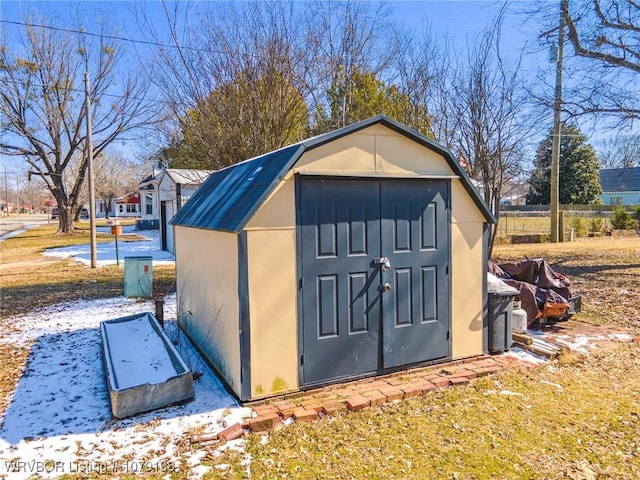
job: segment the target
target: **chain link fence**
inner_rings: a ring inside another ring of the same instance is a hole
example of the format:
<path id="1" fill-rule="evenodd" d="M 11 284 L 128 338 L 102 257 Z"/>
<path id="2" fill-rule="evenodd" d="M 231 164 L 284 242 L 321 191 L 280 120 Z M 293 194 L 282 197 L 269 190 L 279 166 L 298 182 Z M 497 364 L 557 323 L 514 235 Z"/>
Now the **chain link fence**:
<path id="1" fill-rule="evenodd" d="M 519 210 L 507 209 L 500 212 L 497 228 L 497 238 L 508 238 L 514 236 L 541 235 L 550 235 L 551 222 L 550 211 L 542 208 L 532 208 Z M 572 205 L 572 210 L 561 210 L 559 220 L 561 229 L 566 240 L 578 237 L 597 236 L 611 230 L 611 223 L 612 209 L 602 206 L 598 211 L 594 208 L 584 208 L 574 209 Z"/>

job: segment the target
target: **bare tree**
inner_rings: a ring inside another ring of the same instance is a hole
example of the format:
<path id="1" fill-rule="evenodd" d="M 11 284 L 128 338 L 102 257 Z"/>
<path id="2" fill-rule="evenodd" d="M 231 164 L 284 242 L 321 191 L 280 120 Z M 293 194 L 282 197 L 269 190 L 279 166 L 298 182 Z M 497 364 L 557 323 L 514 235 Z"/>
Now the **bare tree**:
<path id="1" fill-rule="evenodd" d="M 393 48 L 390 48 L 393 31 L 389 9 L 382 3 L 347 0 L 342 2 L 318 1 L 310 5 L 304 20 L 306 26 L 305 49 L 308 54 L 305 64 L 306 68 L 305 84 L 311 111 L 315 116 L 313 128 L 314 133 L 321 133 L 353 123 L 354 119 L 349 116 L 349 107 L 353 102 L 358 86 L 355 79 L 359 73 L 369 74 L 388 84 L 389 78 L 385 78 L 393 57 Z M 340 114 L 335 114 L 336 106 L 341 110 Z M 330 99 L 329 91 L 334 93 L 334 98 Z M 336 100 L 335 95 L 337 91 L 340 98 Z"/>
<path id="2" fill-rule="evenodd" d="M 41 213 L 43 210 L 50 193 L 46 187 L 39 182 L 33 181 L 25 181 L 21 186 L 20 195 L 23 205 L 30 206 L 35 213 Z M 25 175 L 21 178 L 26 178 L 26 173 Z"/>
<path id="3" fill-rule="evenodd" d="M 77 33 L 26 18 L 22 51 L 11 51 L 4 44 L 0 51 L 0 116 L 2 127 L 0 150 L 4 154 L 24 157 L 34 174 L 40 177 L 56 200 L 59 210 L 59 233 L 72 233 L 74 215 L 82 205 L 81 191 L 85 178 L 88 156 L 85 150 L 86 119 L 83 72 L 89 70 L 93 127 L 93 155 L 97 156 L 116 139 L 152 121 L 156 114 L 155 108 L 145 100 L 147 87 L 132 70 L 127 76 L 118 68 L 124 53 L 104 30 L 96 35 Z M 70 166 L 75 159 L 80 162 L 77 170 L 72 176 Z"/>
<path id="4" fill-rule="evenodd" d="M 394 82 L 402 93 L 409 98 L 409 107 L 398 120 L 414 128 L 415 119 L 428 120 L 422 117 L 428 117 L 429 131 L 425 133 L 446 147 L 451 148 L 454 128 L 453 124 L 456 120 L 449 112 L 448 107 L 451 103 L 449 78 L 455 78 L 450 74 L 451 66 L 450 59 L 455 56 L 449 54 L 449 45 L 446 37 L 433 34 L 430 26 L 426 24 L 418 35 L 405 30 L 395 30 L 391 45 L 393 53 L 391 67 L 395 73 Z"/>
<path id="5" fill-rule="evenodd" d="M 640 118 L 640 97 L 637 87 L 640 77 L 640 4 L 634 0 L 578 0 L 574 1 L 562 0 L 562 11 L 567 27 L 568 38 L 576 55 L 588 61 L 585 66 L 588 74 L 581 78 L 581 83 L 567 94 L 566 108 L 574 114 L 603 114 L 615 116 L 621 123 L 629 123 Z"/>
<path id="6" fill-rule="evenodd" d="M 520 74 L 520 60 L 508 63 L 502 55 L 500 48 L 500 38 L 502 14 L 473 41 L 468 58 L 451 67 L 448 79 L 450 86 L 444 98 L 448 116 L 455 121 L 448 125 L 448 139 L 445 143 L 455 151 L 470 177 L 476 180 L 485 200 L 495 215 L 499 216 L 499 202 L 504 186 L 521 175 L 525 148 L 529 142 L 535 123 L 526 119 L 527 105 Z M 495 230 L 490 235 L 490 250 L 492 250 Z"/>
<path id="7" fill-rule="evenodd" d="M 170 39 L 161 37 L 150 20 L 144 16 L 144 9 L 139 12 L 148 38 L 172 47 L 153 50 L 153 64 L 149 69 L 149 76 L 170 100 L 181 134 L 173 139 L 169 154 L 188 161 L 174 166 L 206 168 L 219 168 L 300 140 L 307 134 L 308 116 L 303 90 L 304 66 L 302 44 L 292 5 L 284 2 L 214 3 L 193 23 L 188 26 L 181 24 L 183 11 L 189 4 L 163 2 Z"/>
<path id="8" fill-rule="evenodd" d="M 139 173 L 139 168 L 137 164 L 124 158 L 121 154 L 111 153 L 107 153 L 96 158 L 95 178 L 96 180 L 96 198 L 103 201 L 106 209 L 105 214 L 107 219 L 111 213 L 111 208 L 113 200 L 137 189 Z"/>
<path id="9" fill-rule="evenodd" d="M 311 134 L 321 133 L 352 122 L 346 109 L 355 95 L 354 75 L 360 72 L 387 83 L 388 79 L 383 75 L 392 57 L 388 42 L 391 23 L 386 18 L 388 11 L 380 4 L 350 0 L 343 2 L 322 1 L 306 4 L 301 10 L 292 1 L 211 3 L 192 24 L 194 7 L 185 2 L 162 2 L 170 35 L 164 38 L 155 30 L 152 20 L 145 17 L 144 4 L 138 11 L 148 39 L 163 46 L 155 50 L 149 76 L 170 99 L 182 134 L 173 137 L 167 152 L 183 161 L 182 166 L 216 168 L 293 143 Z M 341 114 L 331 114 L 329 92 L 340 92 Z M 205 164 L 197 159 L 208 156 Z"/>
<path id="10" fill-rule="evenodd" d="M 615 168 L 625 168 L 640 167 L 640 135 L 627 135 L 621 134 L 611 138 L 600 142 L 597 149 L 602 168 L 610 169 Z"/>

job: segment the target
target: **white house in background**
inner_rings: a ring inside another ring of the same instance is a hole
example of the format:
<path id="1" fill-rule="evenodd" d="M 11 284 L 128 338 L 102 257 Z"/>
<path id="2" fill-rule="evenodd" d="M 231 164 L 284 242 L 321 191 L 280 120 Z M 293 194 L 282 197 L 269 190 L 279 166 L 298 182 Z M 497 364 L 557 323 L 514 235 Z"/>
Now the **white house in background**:
<path id="1" fill-rule="evenodd" d="M 114 217 L 140 217 L 140 194 L 137 192 L 131 192 L 121 197 L 119 197 L 113 200 L 113 208 L 111 216 Z"/>
<path id="2" fill-rule="evenodd" d="M 182 169 L 165 169 L 156 176 L 156 190 L 159 219 L 159 224 L 161 244 L 161 249 L 174 253 L 174 228 L 168 223 L 193 194 L 208 177 L 214 171 L 210 170 Z"/>

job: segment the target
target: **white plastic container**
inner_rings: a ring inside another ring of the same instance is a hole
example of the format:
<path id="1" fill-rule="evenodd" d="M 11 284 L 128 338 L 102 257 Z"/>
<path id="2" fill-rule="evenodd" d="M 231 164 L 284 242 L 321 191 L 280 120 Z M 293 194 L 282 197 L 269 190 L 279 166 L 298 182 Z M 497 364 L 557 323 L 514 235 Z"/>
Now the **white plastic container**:
<path id="1" fill-rule="evenodd" d="M 525 310 L 520 308 L 512 310 L 512 331 L 518 333 L 524 333 L 527 329 L 527 314 Z"/>

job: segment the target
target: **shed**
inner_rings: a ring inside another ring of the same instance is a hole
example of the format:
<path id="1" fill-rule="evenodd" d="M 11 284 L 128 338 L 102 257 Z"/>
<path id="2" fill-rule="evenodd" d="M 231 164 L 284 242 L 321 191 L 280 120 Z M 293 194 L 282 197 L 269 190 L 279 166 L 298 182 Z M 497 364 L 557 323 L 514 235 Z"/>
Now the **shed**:
<path id="1" fill-rule="evenodd" d="M 630 168 L 601 169 L 599 174 L 601 185 L 603 192 L 600 197 L 605 205 L 636 205 L 640 204 L 640 167 L 628 167 Z"/>
<path id="2" fill-rule="evenodd" d="M 158 204 L 160 237 L 161 249 L 169 252 L 174 253 L 174 232 L 169 223 L 173 217 L 207 178 L 211 174 L 211 170 L 183 169 L 176 169 L 171 168 L 163 170 L 156 178 L 157 187 L 157 198 Z"/>
<path id="3" fill-rule="evenodd" d="M 378 375 L 414 366 L 480 355 L 486 351 L 487 309 L 486 278 L 488 255 L 486 226 L 496 221 L 451 152 L 427 138 L 385 116 L 378 116 L 237 164 L 212 174 L 173 220 L 176 238 L 178 322 L 241 400 L 246 401 L 317 387 L 350 379 Z"/>

